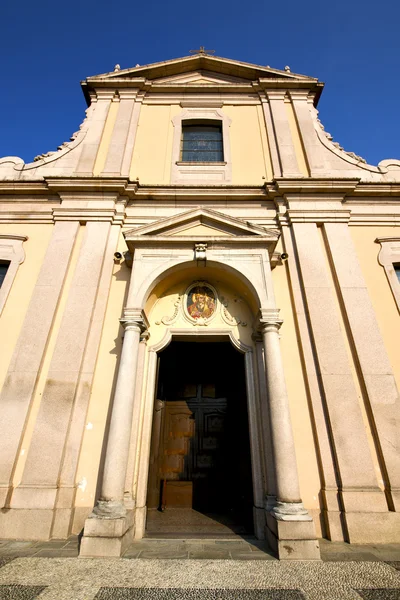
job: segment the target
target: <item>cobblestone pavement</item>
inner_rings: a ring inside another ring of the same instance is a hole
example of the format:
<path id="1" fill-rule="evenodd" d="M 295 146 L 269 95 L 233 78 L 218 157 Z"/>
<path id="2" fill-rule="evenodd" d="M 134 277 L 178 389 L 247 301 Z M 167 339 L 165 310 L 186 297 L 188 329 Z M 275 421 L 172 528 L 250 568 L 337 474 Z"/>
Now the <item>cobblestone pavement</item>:
<path id="1" fill-rule="evenodd" d="M 359 546 L 321 541 L 322 561 L 277 561 L 264 544 L 253 539 L 242 539 L 238 537 L 229 540 L 217 539 L 168 540 L 146 539 L 132 545 L 121 559 L 78 559 L 78 540 L 42 542 L 0 542 L 0 600 L 126 600 L 400 600 L 400 544 Z"/>

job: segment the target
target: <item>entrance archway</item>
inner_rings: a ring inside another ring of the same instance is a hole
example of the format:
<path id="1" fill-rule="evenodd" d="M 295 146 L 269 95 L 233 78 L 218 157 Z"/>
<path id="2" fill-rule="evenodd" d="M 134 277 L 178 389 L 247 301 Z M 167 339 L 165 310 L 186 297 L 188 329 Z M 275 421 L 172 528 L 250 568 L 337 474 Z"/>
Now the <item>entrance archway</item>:
<path id="1" fill-rule="evenodd" d="M 253 533 L 253 492 L 244 357 L 229 341 L 208 341 L 205 337 L 201 343 L 190 341 L 174 341 L 159 354 L 159 372 L 153 421 L 147 501 L 147 535 L 175 534 L 179 535 L 202 534 L 215 535 L 231 533 Z"/>

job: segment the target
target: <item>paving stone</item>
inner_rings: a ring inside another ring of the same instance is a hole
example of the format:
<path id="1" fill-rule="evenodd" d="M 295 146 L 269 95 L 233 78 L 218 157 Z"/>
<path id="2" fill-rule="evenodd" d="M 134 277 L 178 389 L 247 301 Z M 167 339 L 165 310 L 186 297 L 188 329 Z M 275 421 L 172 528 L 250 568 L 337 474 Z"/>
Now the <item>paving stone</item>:
<path id="1" fill-rule="evenodd" d="M 141 551 L 142 550 L 127 550 L 123 556 L 124 559 L 129 559 L 138 558 Z"/>
<path id="2" fill-rule="evenodd" d="M 7 549 L 6 553 L 5 551 L 0 553 L 2 557 L 7 556 L 14 557 L 12 558 L 21 557 L 32 557 L 36 555 L 40 549 L 36 548 L 26 548 L 28 549 L 23 549 L 17 550 Z"/>
<path id="3" fill-rule="evenodd" d="M 36 542 L 26 541 L 10 541 L 7 543 L 7 547 L 11 550 L 24 549 L 31 548 L 35 546 Z"/>
<path id="4" fill-rule="evenodd" d="M 249 547 L 249 543 L 243 540 L 244 541 L 228 540 L 214 540 L 209 542 L 209 544 L 212 544 L 216 546 L 225 546 L 230 547 L 230 548 L 235 546 L 240 547 L 247 548 Z"/>
<path id="5" fill-rule="evenodd" d="M 189 551 L 189 558 L 192 559 L 231 559 L 230 554 L 228 550 L 224 550 L 210 549 L 209 550 Z"/>
<path id="6" fill-rule="evenodd" d="M 45 586 L 35 586 L 13 585 L 0 585 L 0 596 L 1 600 L 32 600 L 38 597 L 41 592 L 45 589 Z"/>
<path id="7" fill-rule="evenodd" d="M 159 549 L 157 550 L 141 550 L 139 558 L 142 559 L 182 559 L 187 558 L 188 554 L 188 550 L 178 551 L 172 551 L 169 549 Z"/>
<path id="8" fill-rule="evenodd" d="M 378 589 L 368 589 L 356 590 L 359 595 L 365 600 L 400 600 L 400 589 L 388 589 L 380 588 Z"/>
<path id="9" fill-rule="evenodd" d="M 65 540 L 61 541 L 62 540 L 50 540 L 52 541 L 44 542 L 37 542 L 34 547 L 39 547 L 40 549 L 53 548 L 63 548 L 69 543 Z"/>
<path id="10" fill-rule="evenodd" d="M 218 600 L 238 599 L 263 600 L 285 598 L 281 588 L 285 585 L 285 593 L 299 590 L 305 600 L 361 600 L 362 596 L 354 590 L 375 590 L 382 596 L 382 589 L 389 591 L 388 600 L 393 600 L 394 591 L 400 598 L 400 574 L 395 568 L 381 561 L 334 561 L 330 562 L 314 561 L 279 561 L 272 558 L 263 560 L 258 557 L 270 555 L 257 552 L 245 552 L 246 557 L 253 553 L 253 558 L 224 558 L 210 559 L 208 555 L 201 559 L 135 559 L 44 558 L 38 557 L 18 558 L 4 565 L 0 570 L 0 585 L 47 586 L 38 600 L 93 600 L 100 588 L 112 588 L 116 600 L 125 596 L 115 596 L 114 589 L 126 588 L 130 590 L 157 589 L 169 594 L 171 589 L 179 590 L 185 600 L 190 600 L 187 590 L 197 589 L 202 593 L 201 600 L 207 600 L 203 591 L 218 591 Z M 271 590 L 282 595 L 266 595 L 266 590 Z M 249 596 L 248 592 L 258 592 L 261 596 Z M 164 596 L 165 600 L 174 600 L 173 596 Z M 220 590 L 225 590 L 228 596 L 221 595 Z M 366 600 L 374 598 L 371 594 Z"/>
<path id="11" fill-rule="evenodd" d="M 398 561 L 385 561 L 388 565 L 400 571 L 400 560 Z"/>
<path id="12" fill-rule="evenodd" d="M 43 557 L 50 558 L 59 558 L 78 557 L 79 554 L 78 549 L 54 549 L 49 548 L 38 551 L 35 556 L 45 558 Z"/>
<path id="13" fill-rule="evenodd" d="M 217 589 L 166 589 L 152 588 L 148 589 L 122 588 L 101 588 L 94 598 L 97 600 L 303 600 L 305 597 L 300 590 L 282 589 L 264 589 L 260 590 L 240 589 L 235 590 Z"/>
<path id="14" fill-rule="evenodd" d="M 277 560 L 276 558 L 268 554 L 261 552 L 251 552 L 245 553 L 235 552 L 231 551 L 230 553 L 233 560 Z"/>
<path id="15" fill-rule="evenodd" d="M 351 553 L 347 554 L 339 553 L 334 553 L 330 554 L 325 554 L 322 560 L 325 561 L 335 561 L 339 562 L 346 561 L 370 561 L 374 562 L 376 561 L 380 561 L 381 559 L 371 553 Z"/>
<path id="16" fill-rule="evenodd" d="M 13 560 L 15 559 L 12 557 L 0 557 L 0 568 L 1 568 Z"/>

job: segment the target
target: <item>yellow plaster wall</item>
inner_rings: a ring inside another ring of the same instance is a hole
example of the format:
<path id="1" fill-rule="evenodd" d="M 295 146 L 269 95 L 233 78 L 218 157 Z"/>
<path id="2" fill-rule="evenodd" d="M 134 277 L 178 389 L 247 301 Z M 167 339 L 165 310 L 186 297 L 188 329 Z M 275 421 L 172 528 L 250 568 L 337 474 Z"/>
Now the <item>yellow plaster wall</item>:
<path id="1" fill-rule="evenodd" d="M 230 140 L 232 164 L 232 184 L 237 185 L 262 185 L 264 181 L 272 178 L 272 170 L 268 144 L 265 131 L 265 126 L 259 114 L 258 106 L 224 106 L 223 111 L 232 121 L 229 129 L 230 133 Z"/>
<path id="2" fill-rule="evenodd" d="M 300 171 L 304 177 L 309 177 L 310 175 L 299 131 L 293 107 L 290 101 L 285 101 L 285 105 L 290 129 L 297 160 Z"/>
<path id="3" fill-rule="evenodd" d="M 170 181 L 172 154 L 173 126 L 172 120 L 175 115 L 182 111 L 181 107 L 176 105 L 172 106 L 148 105 L 144 104 L 141 109 L 131 167 L 130 174 L 131 179 L 139 179 L 141 184 L 168 184 Z"/>
<path id="4" fill-rule="evenodd" d="M 179 105 L 164 106 L 143 104 L 141 110 L 130 172 L 130 179 L 138 179 L 143 184 L 170 184 L 172 161 L 172 152 L 174 128 L 172 122 L 173 117 L 183 111 Z M 239 185 L 262 185 L 265 180 L 272 178 L 272 168 L 266 131 L 261 106 L 224 106 L 223 112 L 233 120 L 229 129 L 232 164 L 232 183 Z"/>
<path id="5" fill-rule="evenodd" d="M 302 365 L 300 355 L 300 351 L 290 294 L 290 285 L 286 265 L 276 267 L 272 272 L 273 282 L 277 305 L 280 309 L 280 314 L 284 322 L 280 330 L 281 338 L 281 348 L 286 382 L 289 399 L 297 462 L 302 500 L 306 508 L 312 510 L 320 510 L 319 495 L 321 484 L 319 475 L 316 451 L 313 434 Z M 277 251 L 283 251 L 277 247 Z"/>
<path id="6" fill-rule="evenodd" d="M 16 344 L 42 264 L 53 229 L 53 225 L 49 224 L 0 224 L 0 234 L 26 235 L 29 239 L 22 244 L 25 251 L 25 260 L 18 269 L 0 319 L 0 390 L 3 385 L 10 361 Z"/>
<path id="7" fill-rule="evenodd" d="M 121 317 L 131 273 L 131 269 L 123 262 L 114 266 L 110 291 L 101 339 L 87 416 L 87 425 L 84 434 L 77 472 L 77 483 L 81 482 L 77 490 L 75 506 L 80 507 L 91 507 L 94 503 L 105 428 L 109 407 L 115 384 L 115 377 L 122 347 L 123 329 L 118 321 Z M 122 253 L 128 249 L 121 233 L 118 245 L 118 251 Z"/>
<path id="8" fill-rule="evenodd" d="M 400 228 L 379 226 L 372 227 L 350 227 L 350 233 L 355 245 L 356 251 L 378 322 L 394 373 L 399 390 L 400 388 L 400 354 L 399 350 L 400 330 L 400 319 L 395 300 L 393 295 L 383 267 L 378 262 L 378 257 L 381 247 L 380 243 L 375 243 L 376 237 L 400 237 Z"/>
<path id="9" fill-rule="evenodd" d="M 107 155 L 108 150 L 110 145 L 112 135 L 120 104 L 119 102 L 112 102 L 109 109 L 101 140 L 96 158 L 95 164 L 93 170 L 94 176 L 98 176 L 103 170 L 106 161 Z"/>

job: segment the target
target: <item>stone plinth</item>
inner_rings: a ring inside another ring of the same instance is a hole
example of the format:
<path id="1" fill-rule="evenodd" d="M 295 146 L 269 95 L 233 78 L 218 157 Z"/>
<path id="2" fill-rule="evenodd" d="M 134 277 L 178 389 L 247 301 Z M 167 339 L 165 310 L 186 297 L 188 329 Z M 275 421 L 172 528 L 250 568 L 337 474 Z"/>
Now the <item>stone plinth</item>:
<path id="1" fill-rule="evenodd" d="M 133 512 L 129 511 L 124 517 L 116 518 L 102 518 L 93 514 L 86 520 L 84 530 L 84 535 L 81 542 L 80 553 L 80 557 L 120 557 L 128 546 L 133 540 L 133 525 L 134 521 Z"/>
<path id="2" fill-rule="evenodd" d="M 280 560 L 320 560 L 320 552 L 319 543 L 316 537 L 315 528 L 312 518 L 308 515 L 300 520 L 283 520 L 279 519 L 267 512 L 266 538 L 270 546 L 277 554 Z"/>

